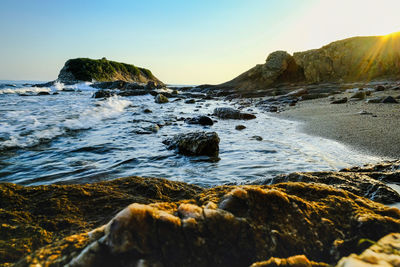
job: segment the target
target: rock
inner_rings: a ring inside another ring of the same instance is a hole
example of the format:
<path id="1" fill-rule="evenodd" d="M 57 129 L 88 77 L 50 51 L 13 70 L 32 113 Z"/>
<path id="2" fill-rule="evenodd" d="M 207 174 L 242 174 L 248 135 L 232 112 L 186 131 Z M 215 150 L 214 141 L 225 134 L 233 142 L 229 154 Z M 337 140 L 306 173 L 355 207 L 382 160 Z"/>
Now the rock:
<path id="1" fill-rule="evenodd" d="M 77 58 L 68 60 L 58 75 L 58 81 L 65 83 L 74 83 L 84 81 L 93 82 L 91 81 L 108 82 L 132 82 L 147 83 L 151 81 L 158 85 L 165 85 L 153 75 L 150 70 L 142 68 L 129 64 L 112 61 L 110 61 L 104 58 L 97 60 L 86 58 Z"/>
<path id="2" fill-rule="evenodd" d="M 360 91 L 355 93 L 349 98 L 361 99 L 359 100 L 364 99 L 366 98 L 366 93 L 364 91 Z"/>
<path id="3" fill-rule="evenodd" d="M 250 140 L 262 141 L 264 139 L 260 136 L 255 136 L 257 135 L 250 137 Z"/>
<path id="4" fill-rule="evenodd" d="M 56 81 L 49 81 L 51 82 L 36 84 L 32 84 L 31 87 L 39 87 L 37 88 L 49 87 L 54 86 L 55 82 Z M 16 87 L 14 86 L 12 86 L 8 85 L 8 86 L 12 87 Z"/>
<path id="5" fill-rule="evenodd" d="M 243 125 L 237 125 L 236 124 L 235 129 L 240 131 L 241 130 L 245 129 L 247 127 Z"/>
<path id="6" fill-rule="evenodd" d="M 114 92 L 107 90 L 98 90 L 100 91 L 96 91 L 92 96 L 94 98 L 106 98 L 114 96 L 115 94 Z"/>
<path id="7" fill-rule="evenodd" d="M 297 255 L 287 258 L 278 258 L 272 257 L 267 261 L 266 261 L 254 263 L 249 267 L 328 267 L 331 266 L 327 264 L 322 262 L 315 262 L 308 260 L 308 258 L 304 255 Z"/>
<path id="8" fill-rule="evenodd" d="M 37 94 L 38 96 L 45 95 L 50 95 L 50 93 L 46 91 L 41 91 L 43 92 L 38 92 Z"/>
<path id="9" fill-rule="evenodd" d="M 213 125 L 213 123 L 212 119 L 206 116 L 197 116 L 199 117 L 189 118 L 184 121 L 189 124 L 199 124 L 205 126 L 209 126 Z"/>
<path id="10" fill-rule="evenodd" d="M 238 110 L 228 107 L 223 107 L 219 108 L 215 108 L 213 114 L 214 115 L 222 119 L 241 119 L 246 120 L 255 119 L 256 117 L 255 115 L 247 113 L 243 113 Z"/>
<path id="11" fill-rule="evenodd" d="M 278 112 L 278 107 L 276 106 L 270 106 L 268 110 L 270 112 Z"/>
<path id="12" fill-rule="evenodd" d="M 375 87 L 375 91 L 384 91 L 385 89 L 386 88 L 382 85 L 379 85 Z"/>
<path id="13" fill-rule="evenodd" d="M 157 84 L 153 81 L 148 81 L 146 85 L 146 89 L 156 89 L 157 88 Z"/>
<path id="14" fill-rule="evenodd" d="M 155 102 L 160 104 L 169 102 L 168 98 L 162 94 L 157 94 L 155 98 Z"/>
<path id="15" fill-rule="evenodd" d="M 152 113 L 152 110 L 146 108 L 146 109 L 143 110 L 144 113 Z"/>
<path id="16" fill-rule="evenodd" d="M 219 144 L 220 140 L 216 132 L 190 132 L 192 133 L 180 134 L 174 136 L 174 137 L 164 140 L 163 143 L 167 145 L 169 149 L 176 149 L 180 154 L 194 156 L 198 156 L 203 155 L 213 157 L 217 157 L 219 153 Z"/>
<path id="17" fill-rule="evenodd" d="M 302 96 L 306 94 L 308 94 L 308 90 L 304 88 L 299 88 L 301 89 L 298 89 L 288 93 L 288 94 L 285 95 L 287 96 L 291 96 L 298 97 Z"/>
<path id="18" fill-rule="evenodd" d="M 400 231 L 400 214 L 399 210 L 376 203 L 343 190 L 320 184 L 304 183 L 283 183 L 273 186 L 222 186 L 203 190 L 190 198 L 179 201 L 148 204 L 134 203 L 121 211 L 105 225 L 88 233 L 69 236 L 29 255 L 19 263 L 25 266 L 35 263 L 50 266 L 173 266 L 248 266 L 257 261 L 278 255 L 282 257 L 303 254 L 308 258 L 297 256 L 286 261 L 304 264 L 310 261 L 332 263 L 356 250 L 357 244 L 361 238 L 376 240 L 389 233 Z M 167 186 L 161 185 L 146 193 L 154 195 L 162 190 L 167 190 Z M 104 215 L 105 211 L 92 207 L 93 211 Z M 134 185 L 125 185 L 124 188 L 135 189 Z M 171 194 L 181 194 L 186 193 L 173 190 Z M 144 191 L 150 188 L 138 186 Z M 173 186 L 173 182 L 168 183 Z"/>
<path id="19" fill-rule="evenodd" d="M 117 93 L 118 95 L 123 96 L 136 96 L 149 94 L 155 91 L 151 91 L 144 89 L 138 89 L 136 90 L 131 90 L 121 91 Z"/>
<path id="20" fill-rule="evenodd" d="M 195 104 L 196 103 L 195 99 L 187 99 L 189 100 L 185 100 L 184 103 L 187 104 Z"/>
<path id="21" fill-rule="evenodd" d="M 393 233 L 384 237 L 377 242 L 368 239 L 360 240 L 372 245 L 362 253 L 360 255 L 352 254 L 349 256 L 341 259 L 336 266 L 338 267 L 357 266 L 361 267 L 382 266 L 399 266 L 400 262 L 400 233 Z"/>
<path id="22" fill-rule="evenodd" d="M 400 56 L 400 35 L 393 34 L 388 38 L 383 41 L 382 36 L 358 37 L 349 38 L 342 40 L 336 41 L 317 49 L 294 53 L 293 56 L 283 51 L 277 51 L 270 54 L 264 64 L 259 64 L 235 78 L 227 82 L 215 86 L 205 85 L 201 86 L 202 89 L 213 93 L 217 96 L 230 95 L 245 97 L 265 96 L 274 94 L 273 88 L 284 85 L 323 84 L 334 82 L 337 83 L 364 81 L 374 79 L 398 79 L 400 72 L 400 64 L 398 59 Z M 379 46 L 379 51 L 373 55 L 373 59 L 371 59 L 371 51 L 375 50 Z M 289 92 L 279 92 L 278 94 L 284 94 Z M 378 86 L 379 91 L 382 87 Z"/>
<path id="23" fill-rule="evenodd" d="M 383 99 L 382 97 L 377 97 L 368 99 L 367 100 L 366 102 L 369 103 L 381 103 Z"/>
<path id="24" fill-rule="evenodd" d="M 391 96 L 388 96 L 382 100 L 382 103 L 398 103 L 398 101 Z"/>
<path id="25" fill-rule="evenodd" d="M 21 258 L 44 246 L 54 242 L 53 245 L 60 244 L 58 249 L 45 251 L 41 249 L 39 253 L 49 253 L 49 257 L 38 259 L 45 266 L 44 261 L 59 261 L 70 252 L 78 252 L 88 244 L 90 240 L 87 234 L 69 236 L 76 233 L 83 233 L 100 226 L 114 217 L 117 211 L 121 210 L 133 202 L 146 204 L 158 202 L 168 202 L 194 198 L 196 194 L 201 193 L 204 189 L 194 185 L 155 178 L 148 179 L 135 176 L 88 184 L 52 185 L 31 186 L 27 187 L 9 183 L 0 183 L 0 216 L 1 220 L 0 233 L 0 265 L 16 262 Z M 28 266 L 22 262 L 18 266 Z M 56 242 L 57 238 L 61 240 L 61 244 Z M 61 248 L 65 242 L 65 248 Z"/>
<path id="26" fill-rule="evenodd" d="M 296 182 L 319 183 L 329 185 L 339 189 L 343 189 L 356 194 L 384 204 L 392 204 L 400 201 L 400 195 L 394 190 L 379 180 L 365 173 L 341 172 L 310 172 L 308 173 L 292 173 L 288 175 L 281 175 L 277 176 L 271 180 L 265 182 L 275 184 L 285 182 Z"/>
<path id="27" fill-rule="evenodd" d="M 347 103 L 348 100 L 347 97 L 343 97 L 343 98 L 338 99 L 331 102 L 331 104 L 340 104 Z"/>
<path id="28" fill-rule="evenodd" d="M 144 131 L 155 133 L 159 131 L 160 129 L 159 125 L 155 124 L 151 125 L 147 127 L 143 128 L 143 130 L 146 130 Z"/>
<path id="29" fill-rule="evenodd" d="M 361 110 L 363 111 L 358 112 L 358 114 L 363 115 L 372 115 L 373 113 L 365 111 L 366 110 Z"/>

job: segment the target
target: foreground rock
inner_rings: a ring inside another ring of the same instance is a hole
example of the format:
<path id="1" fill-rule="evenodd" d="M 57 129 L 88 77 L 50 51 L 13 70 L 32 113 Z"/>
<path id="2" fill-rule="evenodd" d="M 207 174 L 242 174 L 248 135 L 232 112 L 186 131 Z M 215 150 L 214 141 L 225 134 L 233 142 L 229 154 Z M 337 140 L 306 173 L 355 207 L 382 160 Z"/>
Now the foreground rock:
<path id="1" fill-rule="evenodd" d="M 219 153 L 219 144 L 220 140 L 216 132 L 191 132 L 193 133 L 179 134 L 173 137 L 165 140 L 162 142 L 167 145 L 169 149 L 176 149 L 180 154 L 194 156 L 199 156 L 203 155 L 213 157 L 217 157 Z"/>
<path id="2" fill-rule="evenodd" d="M 162 179 L 146 179 L 138 177 L 128 177 L 111 181 L 89 184 L 33 186 L 26 187 L 9 183 L 0 183 L 0 264 L 15 262 L 22 257 L 43 246 L 52 243 L 61 238 L 77 233 L 86 232 L 105 223 L 113 217 L 117 212 L 133 202 L 146 204 L 156 202 L 177 201 L 183 199 L 192 199 L 197 193 L 204 192 L 202 188 L 184 183 L 172 182 Z M 85 239 L 70 238 L 70 245 L 76 249 L 81 245 L 77 244 Z"/>
<path id="3" fill-rule="evenodd" d="M 73 235 L 43 248 L 20 261 L 17 266 L 26 266 L 30 264 L 83 266 L 248 266 L 255 262 L 275 257 L 284 258 L 304 254 L 310 261 L 332 263 L 356 250 L 357 244 L 361 238 L 376 240 L 389 233 L 400 231 L 400 210 L 387 207 L 343 190 L 320 184 L 292 183 L 283 183 L 272 186 L 222 186 L 205 190 L 193 196 L 191 200 L 185 201 L 157 203 L 147 205 L 136 203 L 130 205 L 118 214 L 106 225 L 86 234 Z"/>
<path id="4" fill-rule="evenodd" d="M 227 119 L 246 120 L 255 119 L 256 117 L 255 115 L 247 113 L 242 113 L 241 111 L 228 107 L 223 107 L 219 108 L 215 108 L 213 114 L 214 115 L 222 119 Z"/>
<path id="5" fill-rule="evenodd" d="M 152 82 L 156 85 L 165 85 L 153 75 L 150 70 L 134 66 L 134 65 L 123 63 L 107 60 L 106 58 L 98 59 L 98 60 L 86 58 L 77 58 L 68 60 L 58 75 L 58 81 L 64 83 L 70 84 L 85 81 L 91 82 L 94 81 L 109 82 L 118 81 L 119 83 L 124 82 L 130 82 L 145 83 Z M 106 89 L 104 88 L 113 89 L 106 86 L 98 88 Z"/>
<path id="6" fill-rule="evenodd" d="M 383 266 L 400 266 L 400 233 L 394 233 L 386 236 L 381 239 L 376 243 L 359 255 L 353 254 L 340 260 L 336 267 L 360 266 L 360 267 Z M 365 242 L 372 242 L 369 240 L 365 240 Z"/>
<path id="7" fill-rule="evenodd" d="M 288 175 L 280 175 L 274 178 L 270 181 L 268 183 L 296 182 L 319 183 L 333 186 L 338 189 L 342 189 L 384 204 L 391 204 L 400 202 L 400 195 L 394 190 L 379 180 L 368 175 L 368 173 L 330 172 L 310 172 L 308 173 L 292 173 Z M 381 179 L 385 174 L 380 173 Z"/>

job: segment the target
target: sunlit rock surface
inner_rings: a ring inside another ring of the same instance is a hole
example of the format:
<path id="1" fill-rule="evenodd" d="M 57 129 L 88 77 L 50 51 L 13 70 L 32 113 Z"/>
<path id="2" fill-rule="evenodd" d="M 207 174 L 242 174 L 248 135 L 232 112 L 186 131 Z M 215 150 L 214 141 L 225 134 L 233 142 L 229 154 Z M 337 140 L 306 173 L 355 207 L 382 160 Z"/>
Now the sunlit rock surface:
<path id="1" fill-rule="evenodd" d="M 221 95 L 226 95 L 235 93 L 239 96 L 283 95 L 290 92 L 290 88 L 276 88 L 276 86 L 301 84 L 309 84 L 333 82 L 366 82 L 377 79 L 396 79 L 400 78 L 400 33 L 383 36 L 357 37 L 336 41 L 317 49 L 294 53 L 293 56 L 284 51 L 277 51 L 270 54 L 267 58 L 265 64 L 259 64 L 228 82 L 213 86 L 203 86 L 209 88 L 211 92 Z"/>
<path id="2" fill-rule="evenodd" d="M 400 266 L 400 233 L 394 233 L 386 236 L 381 239 L 376 243 L 369 241 L 374 244 L 359 255 L 353 254 L 340 260 L 337 265 L 337 267 L 355 267 L 360 266 L 360 267 L 383 266 Z"/>

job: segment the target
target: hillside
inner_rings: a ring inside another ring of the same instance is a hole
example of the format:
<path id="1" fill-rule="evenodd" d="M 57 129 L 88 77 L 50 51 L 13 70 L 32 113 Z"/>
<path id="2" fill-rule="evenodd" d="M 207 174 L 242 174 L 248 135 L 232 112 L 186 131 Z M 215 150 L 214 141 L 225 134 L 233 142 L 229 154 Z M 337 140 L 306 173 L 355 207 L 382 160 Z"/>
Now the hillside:
<path id="1" fill-rule="evenodd" d="M 320 48 L 301 52 L 297 52 L 292 55 L 284 51 L 277 51 L 270 54 L 267 58 L 265 64 L 259 64 L 230 81 L 211 87 L 211 89 L 229 90 L 238 92 L 242 92 L 254 90 L 264 90 L 278 85 L 287 84 L 309 84 L 329 82 L 368 82 L 372 80 L 387 79 L 396 79 L 400 78 L 400 33 L 396 33 L 385 36 L 355 37 L 334 42 Z"/>

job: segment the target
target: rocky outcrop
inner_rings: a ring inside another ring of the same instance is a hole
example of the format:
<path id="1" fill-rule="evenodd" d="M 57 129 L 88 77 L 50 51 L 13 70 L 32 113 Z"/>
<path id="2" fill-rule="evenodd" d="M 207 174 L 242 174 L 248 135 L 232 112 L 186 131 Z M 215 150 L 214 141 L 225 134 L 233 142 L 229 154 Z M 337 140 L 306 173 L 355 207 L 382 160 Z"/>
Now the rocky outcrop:
<path id="1" fill-rule="evenodd" d="M 178 153 L 185 155 L 194 156 L 199 156 L 203 155 L 213 157 L 217 157 L 219 153 L 219 144 L 220 140 L 216 132 L 190 132 L 192 133 L 178 134 L 171 138 L 164 140 L 163 143 L 167 145 L 168 149 L 176 149 Z"/>
<path id="2" fill-rule="evenodd" d="M 267 58 L 265 64 L 256 65 L 256 66 L 230 81 L 210 88 L 216 89 L 233 90 L 240 93 L 244 92 L 267 89 L 277 83 L 286 82 L 300 82 L 304 80 L 303 70 L 296 63 L 293 57 L 285 51 L 277 51 L 270 54 Z"/>
<path id="3" fill-rule="evenodd" d="M 115 216 L 109 223 L 86 234 L 71 236 L 37 251 L 19 262 L 18 266 L 25 266 L 33 263 L 76 266 L 248 266 L 255 262 L 275 257 L 284 258 L 304 254 L 310 261 L 332 263 L 356 250 L 357 244 L 361 238 L 377 240 L 388 233 L 400 231 L 400 214 L 399 210 L 381 205 L 343 190 L 339 190 L 327 185 L 299 183 L 284 183 L 272 186 L 223 186 L 205 190 L 195 196 L 189 201 L 156 203 L 147 205 L 136 203 L 130 205 Z"/>
<path id="4" fill-rule="evenodd" d="M 97 60 L 86 58 L 77 58 L 68 60 L 58 75 L 58 81 L 64 83 L 70 84 L 76 82 L 88 81 L 111 82 L 115 81 L 124 82 L 148 83 L 151 82 L 154 86 L 165 85 L 153 75 L 150 70 L 142 68 L 129 64 L 110 61 L 104 58 Z M 108 88 L 104 85 L 101 85 L 103 89 Z"/>
<path id="5" fill-rule="evenodd" d="M 238 96 L 251 96 L 255 97 L 265 95 L 281 95 L 287 93 L 286 89 L 282 90 L 275 88 L 284 85 L 323 83 L 332 82 L 367 82 L 376 79 L 396 79 L 400 78 L 400 32 L 386 36 L 360 37 L 350 38 L 334 42 L 320 48 L 307 51 L 294 53 L 293 56 L 284 51 L 277 51 L 270 54 L 267 58 L 265 64 L 256 65 L 256 66 L 228 82 L 214 86 L 204 86 L 200 88 L 208 88 L 210 93 L 221 95 L 227 95 L 234 94 Z"/>
<path id="6" fill-rule="evenodd" d="M 384 36 L 362 37 L 349 38 L 344 40 L 336 41 L 321 48 L 307 51 L 294 53 L 293 56 L 297 64 L 303 68 L 306 81 L 310 83 L 316 83 L 332 81 L 344 82 L 347 81 L 367 81 L 379 78 L 396 78 L 400 77 L 400 33 Z"/>

